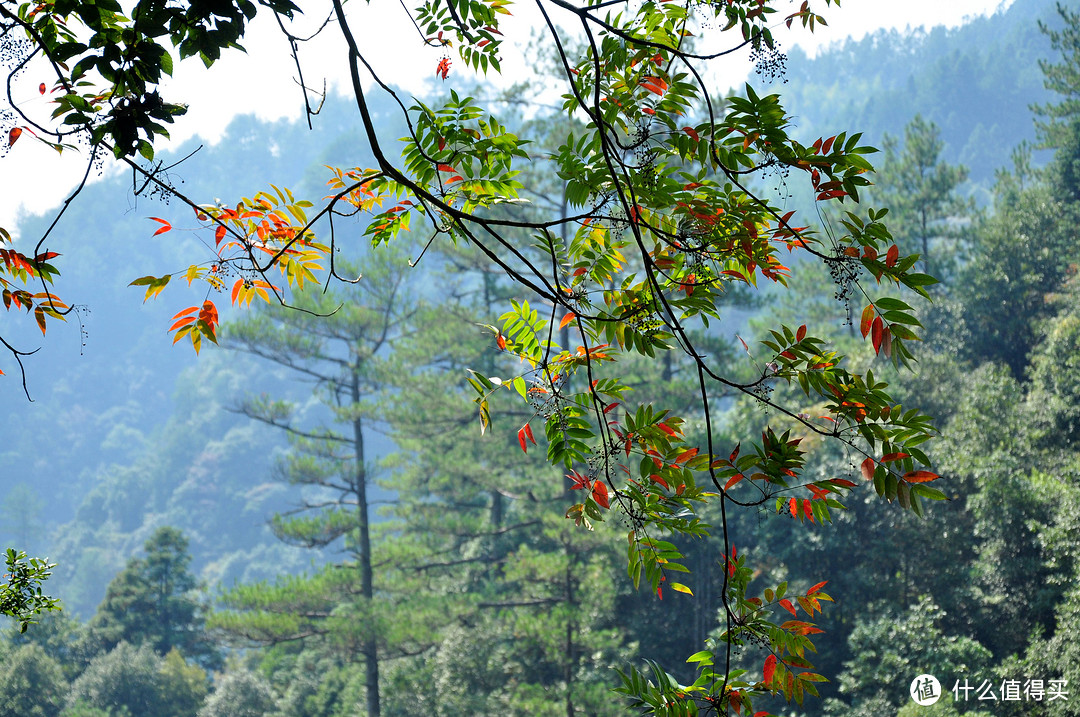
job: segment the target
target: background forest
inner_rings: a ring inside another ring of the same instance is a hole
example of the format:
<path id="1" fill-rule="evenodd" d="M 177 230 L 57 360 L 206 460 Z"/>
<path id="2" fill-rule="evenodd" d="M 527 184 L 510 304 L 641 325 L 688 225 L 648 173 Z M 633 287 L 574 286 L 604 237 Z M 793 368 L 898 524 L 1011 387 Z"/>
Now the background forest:
<path id="1" fill-rule="evenodd" d="M 303 305 L 317 312 L 345 306 L 328 319 L 263 308 L 223 320 L 222 344 L 195 357 L 171 349 L 163 331 L 169 312 L 126 285 L 141 267 L 179 265 L 186 238 L 150 239 L 146 216 L 170 217 L 171 208 L 133 193 L 118 176 L 92 185 L 64 222 L 82 235 L 66 244 L 68 295 L 94 298 L 27 366 L 33 404 L 26 404 L 14 379 L 0 383 L 8 439 L 0 449 L 0 538 L 59 563 L 48 589 L 63 600 L 64 612 L 0 641 L 0 716 L 92 716 L 623 715 L 614 669 L 652 659 L 678 662 L 717 630 L 720 542 L 709 538 L 689 547 L 696 597 L 632 590 L 608 523 L 588 533 L 564 518 L 568 484 L 542 458 L 525 463 L 510 429 L 477 440 L 478 425 L 465 381 L 470 369 L 494 376 L 503 360 L 483 326 L 510 297 L 508 284 L 466 249 L 427 254 L 416 269 L 402 271 L 419 247 L 339 258 L 364 281 L 306 294 Z M 922 519 L 858 492 L 831 525 L 808 527 L 766 509 L 733 519 L 738 545 L 768 559 L 753 568 L 761 581 L 804 587 L 825 573 L 837 605 L 822 618 L 817 670 L 834 680 L 802 707 L 768 704 L 777 715 L 1080 715 L 1080 519 L 1080 303 L 1074 230 L 1080 207 L 1080 16 L 1047 0 L 1017 0 L 1007 10 L 951 31 L 880 32 L 809 59 L 796 50 L 787 59 L 783 99 L 803 138 L 854 127 L 882 151 L 870 204 L 890 207 L 889 224 L 897 241 L 943 280 L 919 316 L 927 329 L 914 376 L 881 365 L 905 402 L 927 408 L 942 433 L 932 450 L 949 500 L 931 505 Z M 285 180 L 298 196 L 323 197 L 329 157 L 341 167 L 371 164 L 345 101 L 329 97 L 314 132 L 299 124 L 238 119 L 218 141 L 172 171 L 190 197 L 233 196 L 221 178 L 243 176 L 248 185 Z M 795 265 L 791 293 L 750 304 L 736 295 L 706 341 L 717 356 L 735 356 L 769 318 L 816 325 L 858 364 L 876 360 L 858 331 L 859 307 L 839 277 Z M 673 407 L 696 400 L 687 367 L 668 359 L 624 368 L 635 381 L 662 384 Z M 793 425 L 733 397 L 722 420 L 730 440 Z M 907 699 L 910 680 L 924 672 L 959 690 L 930 709 Z M 858 475 L 848 455 L 823 447 L 805 472 L 826 478 Z M 566 200 L 554 175 L 548 193 L 531 197 L 539 212 L 559 212 Z M 111 266 L 100 263 L 99 247 L 147 235 Z M 494 424 L 509 429 L 529 418 L 524 412 L 493 411 Z M 27 218 L 19 230 L 34 235 L 45 219 Z M 384 137 L 403 134 L 387 120 Z"/>

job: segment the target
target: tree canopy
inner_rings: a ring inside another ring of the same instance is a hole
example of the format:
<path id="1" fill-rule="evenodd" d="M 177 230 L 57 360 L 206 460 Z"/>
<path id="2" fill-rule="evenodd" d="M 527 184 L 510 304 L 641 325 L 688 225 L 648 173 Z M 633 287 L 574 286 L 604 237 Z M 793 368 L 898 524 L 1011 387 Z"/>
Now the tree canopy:
<path id="1" fill-rule="evenodd" d="M 480 432 L 509 434 L 523 453 L 541 445 L 572 498 L 564 516 L 586 529 L 615 518 L 625 529 L 627 572 L 635 588 L 644 583 L 660 598 L 695 591 L 683 543 L 716 533 L 724 628 L 689 660 L 699 671 L 695 682 L 680 685 L 661 665 L 624 671 L 620 689 L 634 705 L 662 715 L 753 710 L 753 701 L 771 693 L 800 703 L 824 679 L 808 661 L 829 581 L 751 589 L 754 573 L 728 515 L 766 505 L 803 524 L 828 523 L 858 480 L 802 474 L 811 446 L 834 445 L 881 498 L 921 515 L 924 500 L 943 500 L 924 444 L 934 433 L 928 416 L 895 400 L 881 375 L 910 363 L 921 325 L 913 305 L 935 280 L 915 268 L 920 258 L 895 242 L 884 222 L 887 210 L 860 207 L 875 149 L 845 127 L 820 137 L 797 138 L 779 96 L 753 90 L 718 97 L 706 79 L 707 68 L 745 47 L 767 68 L 779 60 L 775 33 L 821 25 L 823 8 L 808 0 L 787 16 L 770 0 L 631 2 L 540 0 L 534 11 L 560 77 L 561 103 L 525 136 L 497 116 L 493 104 L 457 91 L 458 62 L 476 72 L 499 72 L 505 51 L 518 51 L 500 29 L 513 6 L 506 0 L 434 0 L 414 9 L 400 36 L 444 52 L 434 69 L 449 91 L 440 103 L 408 102 L 374 71 L 353 29 L 371 20 L 372 6 L 332 1 L 325 14 L 281 0 L 220 0 L 208 5 L 139 0 L 128 10 L 106 2 L 0 3 L 0 36 L 14 59 L 8 87 L 26 85 L 51 98 L 51 114 L 14 104 L 8 148 L 26 134 L 63 152 L 81 146 L 87 177 L 104 154 L 129 167 L 138 192 L 165 193 L 190 210 L 186 217 L 151 217 L 158 237 L 184 225 L 202 238 L 206 253 L 182 269 L 133 278 L 149 300 L 180 279 L 206 293 L 172 318 L 173 343 L 218 342 L 220 318 L 211 292 L 225 290 L 238 307 L 260 300 L 309 311 L 294 295 L 324 282 L 364 282 L 337 259 L 360 235 L 379 251 L 411 234 L 421 247 L 410 262 L 466 245 L 507 278 L 512 293 L 502 315 L 485 326 L 501 365 L 468 371 Z M 178 61 L 197 56 L 208 66 L 242 41 L 248 21 L 263 12 L 276 20 L 297 64 L 307 119 L 317 123 L 317 98 L 302 82 L 306 46 L 334 32 L 343 42 L 357 113 L 376 163 L 371 167 L 329 167 L 327 197 L 308 201 L 282 186 L 252 187 L 247 197 L 208 202 L 174 186 L 153 148 L 185 105 L 164 99 L 158 85 Z M 826 269 L 868 345 L 856 362 L 847 360 L 808 322 L 773 326 L 763 340 L 736 353 L 711 351 L 708 337 L 732 292 L 779 287 L 814 264 Z M 32 314 L 42 332 L 71 310 L 54 290 L 63 258 L 49 244 L 55 222 L 24 252 L 5 233 L 0 276 L 5 306 Z M 631 383 L 624 368 L 635 357 L 679 360 L 699 398 L 692 406 L 665 406 L 662 382 Z M 717 406 L 729 395 L 746 395 L 779 417 L 755 435 L 728 442 L 715 428 Z M 383 92 L 394 101 L 409 126 L 397 158 L 371 116 L 372 97 Z M 831 223 L 819 231 L 763 185 L 802 186 Z M 532 204 L 527 165 L 560 179 L 561 202 Z M 732 651 L 764 647 L 742 671 Z M 0 338 L 20 367 L 29 353 Z M 707 506 L 718 506 L 718 525 L 706 523 Z M 499 420 L 510 401 L 521 412 Z M 541 131 L 562 126 L 552 144 Z"/>

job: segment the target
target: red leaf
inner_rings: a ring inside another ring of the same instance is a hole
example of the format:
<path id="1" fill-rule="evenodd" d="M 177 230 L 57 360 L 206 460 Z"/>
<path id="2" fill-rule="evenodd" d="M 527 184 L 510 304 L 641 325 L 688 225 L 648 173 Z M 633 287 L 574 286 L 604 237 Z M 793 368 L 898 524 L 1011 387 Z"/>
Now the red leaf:
<path id="1" fill-rule="evenodd" d="M 9 147 L 13 145 L 15 142 L 21 135 L 23 131 L 21 127 L 13 127 L 9 132 L 8 138 L 9 140 Z"/>
<path id="2" fill-rule="evenodd" d="M 889 267 L 893 267 L 896 263 L 898 259 L 898 247 L 894 244 L 889 248 L 887 252 L 885 264 Z"/>
<path id="3" fill-rule="evenodd" d="M 662 95 L 668 88 L 668 84 L 662 79 L 657 77 L 647 76 L 643 78 L 641 85 L 650 91 L 658 95 Z"/>
<path id="4" fill-rule="evenodd" d="M 531 425 L 527 422 L 524 427 L 525 434 L 529 440 L 534 444 L 532 445 L 537 445 L 531 429 Z"/>
<path id="5" fill-rule="evenodd" d="M 807 590 L 807 595 L 811 595 L 817 592 L 826 585 L 828 581 L 823 581 L 817 584 L 816 584 Z"/>
<path id="6" fill-rule="evenodd" d="M 666 489 L 670 490 L 670 486 L 660 475 L 656 474 L 651 474 L 650 477 L 651 480 L 661 485 Z"/>
<path id="7" fill-rule="evenodd" d="M 829 154 L 833 143 L 836 138 L 834 135 L 826 140 L 823 144 L 821 148 L 821 154 Z"/>
<path id="8" fill-rule="evenodd" d="M 40 83 L 38 88 L 39 94 L 43 94 L 42 95 L 46 93 L 47 88 L 46 84 L 43 82 L 41 83 Z"/>
<path id="9" fill-rule="evenodd" d="M 763 668 L 763 681 L 767 686 L 772 680 L 775 672 L 777 661 L 776 655 L 770 654 L 765 660 Z"/>
<path id="10" fill-rule="evenodd" d="M 451 63 L 449 58 L 443 57 L 438 63 L 435 75 L 441 77 L 444 81 L 448 79 Z"/>
<path id="11" fill-rule="evenodd" d="M 561 321 L 559 326 L 560 330 L 564 328 L 572 321 L 576 318 L 576 313 L 568 311 L 563 317 Z"/>
<path id="12" fill-rule="evenodd" d="M 871 328 L 871 336 L 873 345 L 876 353 L 879 354 L 883 338 L 883 331 L 884 325 L 880 315 L 874 319 Z"/>
<path id="13" fill-rule="evenodd" d="M 909 454 L 901 452 L 894 452 L 882 456 L 880 460 L 881 463 L 885 463 L 903 459 L 909 457 Z"/>
<path id="14" fill-rule="evenodd" d="M 517 436 L 520 446 L 523 452 L 527 453 L 527 447 L 525 429 L 524 427 L 518 430 Z"/>
<path id="15" fill-rule="evenodd" d="M 497 337 L 497 345 L 500 350 L 506 350 L 506 341 L 504 336 L 500 333 Z"/>
<path id="16" fill-rule="evenodd" d="M 223 225 L 219 225 L 215 231 L 215 242 L 216 246 L 220 245 L 226 234 L 226 227 Z"/>
<path id="17" fill-rule="evenodd" d="M 603 409 L 603 413 L 606 415 L 618 407 L 620 404 L 616 403 L 612 403 L 607 406 Z"/>
<path id="18" fill-rule="evenodd" d="M 809 499 L 803 499 L 803 511 L 807 519 L 814 523 L 811 500 Z"/>
<path id="19" fill-rule="evenodd" d="M 871 303 L 866 306 L 863 310 L 860 325 L 860 329 L 863 339 L 869 334 L 872 322 L 875 316 L 875 306 Z"/>
<path id="20" fill-rule="evenodd" d="M 154 232 L 154 236 L 170 231 L 172 229 L 171 224 L 167 221 L 163 219 L 155 217 L 150 217 L 151 220 L 158 222 L 163 225 L 158 230 Z"/>
<path id="21" fill-rule="evenodd" d="M 609 494 L 607 486 L 603 480 L 596 480 L 593 485 L 593 489 L 592 494 L 593 498 L 597 504 L 606 509 L 610 507 Z"/>
<path id="22" fill-rule="evenodd" d="M 740 473 L 734 476 L 728 480 L 723 489 L 726 491 L 744 479 L 744 475 Z"/>
<path id="23" fill-rule="evenodd" d="M 792 517 L 797 517 L 797 501 L 794 497 L 789 499 L 789 510 Z"/>
<path id="24" fill-rule="evenodd" d="M 863 478 L 868 481 L 873 480 L 873 478 L 875 467 L 875 462 L 873 458 L 867 457 L 862 463 L 860 468 Z"/>
<path id="25" fill-rule="evenodd" d="M 439 137 L 438 142 L 438 147 L 440 151 L 444 149 L 446 145 L 446 141 L 443 137 Z"/>
<path id="26" fill-rule="evenodd" d="M 789 611 L 793 616 L 798 615 L 795 608 L 789 599 L 784 599 L 779 601 L 780 606 Z"/>
<path id="27" fill-rule="evenodd" d="M 238 279 L 234 284 L 231 293 L 231 303 L 235 304 L 237 300 L 237 297 L 244 283 L 244 279 Z"/>
<path id="28" fill-rule="evenodd" d="M 655 111 L 651 108 L 646 107 L 641 110 L 644 114 L 655 115 Z"/>
<path id="29" fill-rule="evenodd" d="M 741 443 L 740 441 L 732 452 L 729 457 L 729 462 L 734 462 L 739 453 L 741 447 Z"/>
<path id="30" fill-rule="evenodd" d="M 690 127 L 683 127 L 682 129 L 695 141 L 700 141 L 699 134 L 694 128 Z"/>
<path id="31" fill-rule="evenodd" d="M 796 341 L 801 342 L 806 335 L 807 331 L 806 324 L 800 326 L 796 333 Z"/>
<path id="32" fill-rule="evenodd" d="M 660 423 L 656 426 L 669 435 L 674 437 L 677 433 L 671 428 L 664 423 Z"/>
<path id="33" fill-rule="evenodd" d="M 453 167 L 447 164 L 441 163 L 437 165 L 437 170 L 445 172 L 450 172 L 452 173 L 457 171 Z"/>
<path id="34" fill-rule="evenodd" d="M 929 471 L 920 470 L 916 471 L 910 472 L 903 476 L 903 480 L 912 483 L 919 483 L 932 481 L 937 479 L 940 475 Z"/>

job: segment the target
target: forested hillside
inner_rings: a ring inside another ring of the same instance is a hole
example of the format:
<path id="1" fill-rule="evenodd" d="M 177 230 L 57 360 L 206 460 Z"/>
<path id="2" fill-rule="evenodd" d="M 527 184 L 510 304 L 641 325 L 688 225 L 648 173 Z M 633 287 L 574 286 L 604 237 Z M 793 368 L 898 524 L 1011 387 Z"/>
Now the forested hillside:
<path id="1" fill-rule="evenodd" d="M 586 532 L 562 516 L 572 496 L 528 433 L 499 432 L 481 442 L 467 378 L 511 372 L 485 326 L 515 293 L 469 246 L 434 249 L 407 272 L 424 247 L 340 256 L 340 269 L 365 280 L 303 295 L 303 313 L 264 308 L 222 317 L 221 347 L 205 347 L 198 360 L 168 345 L 169 310 L 126 284 L 144 267 L 175 271 L 186 239 L 176 231 L 156 238 L 150 215 L 170 218 L 180 211 L 132 194 L 130 176 L 94 183 L 63 224 L 82 238 L 68 243 L 67 293 L 93 300 L 61 342 L 51 343 L 27 365 L 32 404 L 23 404 L 15 381 L 0 383 L 10 437 L 0 449 L 3 537 L 61 564 L 48 588 L 64 600 L 65 613 L 1 642 L 0 715 L 343 717 L 347 715 L 627 715 L 611 672 L 651 660 L 675 665 L 720 631 L 721 536 L 692 543 L 686 561 L 700 577 L 692 598 L 667 590 L 662 603 L 626 583 L 625 551 L 610 548 L 626 527 L 605 522 Z M 1065 115 L 1053 136 L 1037 132 L 1030 106 L 1063 100 L 1045 89 L 1038 59 L 1063 60 L 1036 20 L 1063 26 L 1052 1 L 1016 0 L 1007 11 L 947 32 L 879 33 L 811 59 L 792 53 L 783 92 L 801 136 L 830 136 L 833 127 L 862 129 L 881 153 L 873 201 L 892 208 L 887 220 L 897 241 L 943 279 L 917 317 L 926 328 L 914 376 L 897 372 L 867 344 L 863 302 L 841 275 L 794 267 L 791 291 L 771 306 L 731 293 L 723 319 L 699 340 L 732 366 L 774 322 L 811 323 L 853 360 L 899 387 L 901 403 L 929 409 L 942 436 L 932 447 L 948 501 L 924 500 L 924 519 L 858 491 L 828 525 L 806 525 L 765 506 L 730 519 L 740 552 L 754 553 L 753 580 L 807 589 L 823 573 L 836 604 L 818 618 L 816 671 L 835 679 L 802 705 L 761 702 L 779 715 L 1075 715 L 1080 698 L 1049 699 L 1080 684 L 1075 633 L 1080 627 L 1080 408 L 1080 328 L 1074 227 L 1080 211 L 1080 118 Z M 299 196 L 324 196 L 329 156 L 338 167 L 370 164 L 343 100 L 329 99 L 314 133 L 301 124 L 236 120 L 222 138 L 175 169 L 190 196 L 233 196 L 218 178 L 244 176 L 250 186 L 282 181 Z M 673 407 L 696 402 L 692 366 L 668 358 L 629 360 L 622 370 L 635 385 L 659 385 Z M 715 432 L 730 440 L 800 427 L 797 421 L 730 396 Z M 861 466 L 843 451 L 823 446 L 804 470 L 816 479 L 857 478 Z M 936 674 L 947 694 L 933 710 L 919 710 L 906 698 L 912 677 Z M 527 393 L 536 412 L 497 408 L 491 420 L 516 427 L 551 409 L 542 395 Z M 566 210 L 562 183 L 549 172 L 547 193 L 532 198 L 539 212 Z M 993 688 L 995 702 L 948 695 L 955 682 Z M 777 382 L 769 390 L 798 403 L 800 387 Z M 101 246 L 123 246 L 109 266 L 99 263 Z M 1018 146 L 1051 138 L 1033 157 Z M 1032 680 L 1040 680 L 1047 699 L 1032 700 Z M 746 669 L 761 665 L 747 645 Z M 33 235 L 45 218 L 21 227 Z M 694 680 L 693 664 L 676 678 Z"/>

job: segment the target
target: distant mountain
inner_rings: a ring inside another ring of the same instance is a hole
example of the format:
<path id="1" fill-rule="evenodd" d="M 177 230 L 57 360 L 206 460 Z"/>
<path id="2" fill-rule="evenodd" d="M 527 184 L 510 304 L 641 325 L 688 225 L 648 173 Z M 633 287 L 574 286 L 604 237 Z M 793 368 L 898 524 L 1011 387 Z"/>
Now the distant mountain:
<path id="1" fill-rule="evenodd" d="M 1052 96 L 1043 86 L 1038 60 L 1051 58 L 1051 47 L 1036 23 L 1041 19 L 1052 27 L 1059 25 L 1054 0 L 1016 0 L 1008 9 L 950 30 L 941 27 L 904 34 L 894 31 L 878 31 L 856 42 L 851 40 L 810 60 L 798 47 L 788 55 L 786 84 L 777 88 L 798 126 L 796 135 L 803 139 L 831 135 L 844 128 L 863 132 L 867 142 L 879 147 L 884 133 L 902 137 L 904 126 L 917 113 L 940 126 L 946 146 L 943 159 L 951 164 L 962 163 L 970 169 L 972 182 L 984 188 L 992 184 L 995 170 L 1008 164 L 1011 150 L 1024 140 L 1033 141 L 1035 134 L 1029 105 L 1047 101 Z"/>

